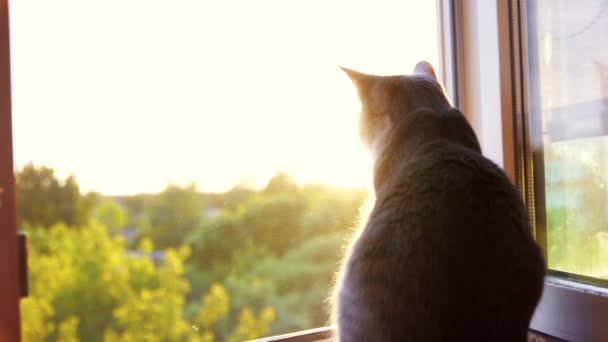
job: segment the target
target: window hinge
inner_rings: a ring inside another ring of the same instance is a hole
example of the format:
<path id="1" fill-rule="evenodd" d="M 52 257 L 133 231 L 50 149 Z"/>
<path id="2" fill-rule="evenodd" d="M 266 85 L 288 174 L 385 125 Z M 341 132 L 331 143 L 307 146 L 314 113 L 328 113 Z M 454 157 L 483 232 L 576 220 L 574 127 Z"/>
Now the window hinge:
<path id="1" fill-rule="evenodd" d="M 28 296 L 28 292 L 29 287 L 28 280 L 28 265 L 27 240 L 27 236 L 25 232 L 19 230 L 18 235 L 18 252 L 19 272 L 20 292 L 20 296 L 23 298 Z"/>

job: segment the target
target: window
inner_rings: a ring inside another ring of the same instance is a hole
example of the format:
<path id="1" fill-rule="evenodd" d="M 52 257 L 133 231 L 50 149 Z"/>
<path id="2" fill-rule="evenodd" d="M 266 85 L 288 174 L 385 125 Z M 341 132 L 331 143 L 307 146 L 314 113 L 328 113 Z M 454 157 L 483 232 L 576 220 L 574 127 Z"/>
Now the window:
<path id="1" fill-rule="evenodd" d="M 358 138 L 357 122 L 358 102 L 353 87 L 338 65 L 378 74 L 408 73 L 421 58 L 438 65 L 436 5 L 432 2 L 368 1 L 364 2 L 286 1 L 67 1 L 42 2 L 22 0 L 11 2 L 11 55 L 14 149 L 19 228 L 29 233 L 30 296 L 21 301 L 22 333 L 24 341 L 65 339 L 87 341 L 144 339 L 176 342 L 197 337 L 205 341 L 240 341 L 319 327 L 327 324 L 325 305 L 346 239 L 357 222 L 358 209 L 365 200 L 372 169 Z"/>
<path id="2" fill-rule="evenodd" d="M 501 165 L 518 185 L 529 208 L 537 240 L 545 249 L 550 269 L 542 299 L 531 324 L 531 329 L 557 338 L 572 341 L 607 340 L 608 330 L 602 320 L 608 313 L 608 302 L 603 274 L 605 248 L 602 241 L 606 224 L 602 219 L 606 209 L 606 192 L 602 187 L 606 166 L 601 162 L 605 131 L 601 123 L 606 94 L 600 65 L 605 63 L 606 49 L 600 38 L 606 27 L 606 6 L 601 0 L 572 3 L 565 1 L 498 1 L 457 2 L 456 20 L 459 34 L 459 74 L 462 106 L 480 136 L 484 153 Z"/>
<path id="3" fill-rule="evenodd" d="M 521 185 L 528 198 L 538 240 L 545 248 L 549 271 L 545 293 L 532 324 L 533 328 L 569 340 L 607 340 L 608 330 L 600 319 L 608 313 L 607 283 L 608 259 L 608 247 L 606 240 L 608 229 L 607 149 L 608 95 L 607 80 L 608 46 L 602 38 L 608 27 L 608 2 L 588 0 L 576 4 L 566 1 L 522 1 L 513 13 L 519 14 L 523 69 L 521 133 L 524 138 L 524 152 L 521 157 L 523 168 Z"/>
<path id="4" fill-rule="evenodd" d="M 20 302 L 24 340 L 51 338 L 126 338 L 143 335 L 168 340 L 194 335 L 208 340 L 257 338 L 317 327 L 326 324 L 322 301 L 339 258 L 338 251 L 356 219 L 356 208 L 365 198 L 365 182 L 371 170 L 356 136 L 356 97 L 337 64 L 383 74 L 407 72 L 418 59 L 439 61 L 439 73 L 478 133 L 484 154 L 500 164 L 521 188 L 533 220 L 536 237 L 545 249 L 551 272 L 531 329 L 570 341 L 608 340 L 607 252 L 608 248 L 607 74 L 608 52 L 602 36 L 608 25 L 608 4 L 605 0 L 565 1 L 486 0 L 400 3 L 388 1 L 363 3 L 310 1 L 301 3 L 231 1 L 220 4 L 187 2 L 100 1 L 84 4 L 62 0 L 47 4 L 23 0 L 11 2 L 11 59 L 15 160 L 21 228 L 30 234 L 30 297 Z M 0 253 L 8 254 L 0 274 L 15 274 L 9 248 L 14 225 L 0 205 Z M 8 56 L 6 0 L 0 0 L 0 65 L 3 85 L 8 84 Z M 0 101 L 0 151 L 11 151 L 8 101 Z M 3 203 L 10 203 L 11 157 L 3 152 L 0 172 Z M 7 305 L 0 308 L 1 322 L 16 331 L 15 311 Z M 1 298 L 15 299 L 16 286 L 2 289 Z M 315 339 L 325 338 L 327 330 L 308 332 Z M 8 98 L 8 87 L 0 87 L 0 99 Z"/>
<path id="5" fill-rule="evenodd" d="M 608 277 L 608 45 L 600 38 L 608 29 L 608 1 L 601 0 L 584 2 L 552 1 L 527 2 L 527 35 L 529 75 L 530 140 L 538 169 L 534 181 L 537 198 L 543 200 L 536 206 L 538 234 L 545 246 L 548 265 L 554 274 L 604 286 Z"/>
<path id="6" fill-rule="evenodd" d="M 546 250 L 550 269 L 542 299 L 531 324 L 531 330 L 542 333 L 543 339 L 575 341 L 608 341 L 608 327 L 604 323 L 608 310 L 608 300 L 603 271 L 605 262 L 602 230 L 608 226 L 601 220 L 606 210 L 606 190 L 601 187 L 607 168 L 601 161 L 606 132 L 602 122 L 605 115 L 605 75 L 601 69 L 606 60 L 606 47 L 601 38 L 606 28 L 606 4 L 602 1 L 494 1 L 455 1 L 455 24 L 457 35 L 457 66 L 459 103 L 480 138 L 484 154 L 500 165 L 520 188 L 530 211 L 537 240 Z"/>

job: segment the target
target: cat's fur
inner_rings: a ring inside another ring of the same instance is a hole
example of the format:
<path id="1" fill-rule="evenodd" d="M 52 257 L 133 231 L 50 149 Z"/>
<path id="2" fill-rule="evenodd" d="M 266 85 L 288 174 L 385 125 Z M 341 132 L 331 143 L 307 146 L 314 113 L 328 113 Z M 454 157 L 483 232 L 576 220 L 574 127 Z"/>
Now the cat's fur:
<path id="1" fill-rule="evenodd" d="M 360 124 L 362 138 L 375 155 L 374 180 L 376 200 L 366 225 L 358 231 L 351 244 L 338 279 L 334 296 L 334 321 L 339 341 L 494 341 L 525 341 L 529 322 L 542 293 L 545 265 L 541 251 L 533 239 L 526 209 L 517 190 L 501 169 L 481 154 L 480 146 L 473 130 L 459 110 L 451 107 L 429 63 L 419 62 L 413 75 L 380 77 L 344 69 L 357 88 L 362 105 Z"/>

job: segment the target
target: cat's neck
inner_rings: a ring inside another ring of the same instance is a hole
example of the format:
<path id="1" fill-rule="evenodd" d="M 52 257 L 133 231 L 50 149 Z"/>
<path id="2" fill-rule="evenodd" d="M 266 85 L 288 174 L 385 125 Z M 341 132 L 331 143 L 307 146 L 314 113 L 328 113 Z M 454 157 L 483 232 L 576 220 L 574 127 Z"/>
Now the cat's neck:
<path id="1" fill-rule="evenodd" d="M 376 140 L 370 146 L 374 168 L 373 177 L 374 189 L 377 195 L 382 187 L 392 175 L 399 162 L 406 158 L 405 146 L 401 146 L 400 142 L 407 133 L 408 126 L 406 122 L 402 121 L 394 124 L 387 118 L 379 125 L 379 133 Z"/>
<path id="2" fill-rule="evenodd" d="M 377 134 L 377 139 L 373 142 L 370 149 L 372 154 L 374 166 L 374 187 L 377 194 L 384 184 L 392 177 L 395 172 L 402 164 L 407 162 L 423 145 L 442 141 L 446 138 L 442 135 L 441 123 L 439 118 L 446 109 L 435 109 L 421 108 L 400 117 L 403 118 L 394 124 L 388 119 L 379 125 L 381 134 Z"/>
<path id="3" fill-rule="evenodd" d="M 382 126 L 383 132 L 372 145 L 372 151 L 374 159 L 374 187 L 377 194 L 383 185 L 389 181 L 398 170 L 410 161 L 416 155 L 427 155 L 437 148 L 442 148 L 447 144 L 460 146 L 468 149 L 472 152 L 481 154 L 480 146 L 474 131 L 461 112 L 455 108 L 449 107 L 445 109 L 439 110 L 425 108 L 416 110 L 405 115 L 394 126 L 388 121 Z"/>
<path id="4" fill-rule="evenodd" d="M 377 138 L 371 143 L 370 150 L 371 155 L 374 166 L 378 161 L 382 155 L 385 151 L 389 143 L 391 134 L 391 129 L 393 125 L 391 121 L 387 116 L 378 124 L 378 131 Z"/>

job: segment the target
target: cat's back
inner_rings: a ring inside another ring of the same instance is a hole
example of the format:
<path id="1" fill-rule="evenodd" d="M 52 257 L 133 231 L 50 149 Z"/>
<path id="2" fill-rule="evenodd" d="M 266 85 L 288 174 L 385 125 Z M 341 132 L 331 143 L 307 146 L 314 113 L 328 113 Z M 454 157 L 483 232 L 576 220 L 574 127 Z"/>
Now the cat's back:
<path id="1" fill-rule="evenodd" d="M 391 166 L 392 172 L 378 190 L 376 203 L 366 226 L 352 246 L 345 270 L 339 305 L 344 315 L 341 319 L 341 341 L 456 341 L 465 340 L 524 341 L 526 328 L 541 291 L 544 265 L 540 251 L 532 238 L 525 208 L 517 191 L 501 169 L 478 152 L 474 146 L 439 139 L 416 147 L 415 151 Z M 444 130 L 440 134 L 450 134 Z"/>
<path id="2" fill-rule="evenodd" d="M 388 144 L 383 158 L 392 162 L 379 161 L 379 170 L 385 165 L 390 171 L 377 190 L 377 198 L 378 210 L 396 210 L 395 214 L 408 212 L 419 213 L 441 212 L 444 219 L 452 215 L 479 216 L 479 211 L 471 212 L 464 210 L 467 206 L 486 206 L 500 199 L 500 205 L 512 205 L 511 212 L 517 212 L 525 217 L 525 208 L 517 191 L 502 169 L 482 155 L 479 144 L 472 129 L 460 111 L 451 108 L 440 112 L 425 109 L 414 112 L 398 126 L 390 144 Z M 430 210 L 421 210 L 420 205 L 431 204 Z"/>

